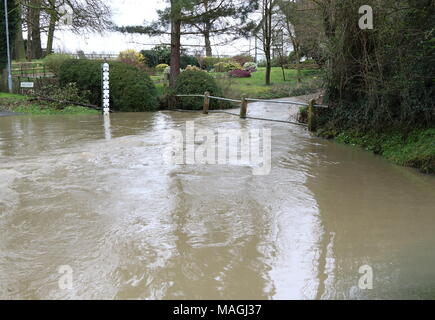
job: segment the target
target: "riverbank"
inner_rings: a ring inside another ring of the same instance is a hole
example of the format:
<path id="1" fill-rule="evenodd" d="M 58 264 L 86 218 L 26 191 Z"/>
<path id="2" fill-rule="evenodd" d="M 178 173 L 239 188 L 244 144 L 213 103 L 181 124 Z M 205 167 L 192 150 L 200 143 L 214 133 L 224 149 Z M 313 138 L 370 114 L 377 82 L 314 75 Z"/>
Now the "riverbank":
<path id="1" fill-rule="evenodd" d="M 428 129 L 416 129 L 408 133 L 396 131 L 381 134 L 377 133 L 364 132 L 360 132 L 352 130 L 345 130 L 336 134 L 331 138 L 331 134 L 321 130 L 318 131 L 318 136 L 330 139 L 332 138 L 337 142 L 359 147 L 383 157 L 392 163 L 403 166 L 415 168 L 426 174 L 435 174 L 435 128 Z"/>
<path id="2" fill-rule="evenodd" d="M 316 133 L 317 136 L 327 139 L 336 141 L 338 143 L 346 144 L 364 149 L 378 155 L 382 156 L 390 162 L 397 165 L 414 168 L 425 174 L 435 174 L 435 128 L 423 129 L 416 129 L 409 132 L 403 132 L 398 130 L 382 133 L 366 132 L 362 132 L 355 130 L 346 130 L 338 131 L 325 128 L 320 128 Z M 307 103 L 312 99 L 316 99 L 322 92 L 292 98 L 299 101 Z"/>
<path id="3" fill-rule="evenodd" d="M 0 112 L 11 115 L 18 114 L 49 115 L 67 115 L 90 114 L 98 114 L 99 111 L 83 107 L 69 105 L 60 107 L 51 103 L 42 101 L 30 101 L 28 97 L 23 95 L 4 93 L 0 93 Z"/>

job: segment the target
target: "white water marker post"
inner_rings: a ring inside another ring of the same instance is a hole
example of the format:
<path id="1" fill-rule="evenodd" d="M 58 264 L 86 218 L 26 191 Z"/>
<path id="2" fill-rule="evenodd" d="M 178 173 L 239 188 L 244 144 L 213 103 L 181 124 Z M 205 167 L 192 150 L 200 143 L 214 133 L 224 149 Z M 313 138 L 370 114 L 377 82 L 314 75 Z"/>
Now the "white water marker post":
<path id="1" fill-rule="evenodd" d="M 110 69 L 109 65 L 106 59 L 102 65 L 102 94 L 103 114 L 105 115 L 109 115 L 110 113 Z"/>

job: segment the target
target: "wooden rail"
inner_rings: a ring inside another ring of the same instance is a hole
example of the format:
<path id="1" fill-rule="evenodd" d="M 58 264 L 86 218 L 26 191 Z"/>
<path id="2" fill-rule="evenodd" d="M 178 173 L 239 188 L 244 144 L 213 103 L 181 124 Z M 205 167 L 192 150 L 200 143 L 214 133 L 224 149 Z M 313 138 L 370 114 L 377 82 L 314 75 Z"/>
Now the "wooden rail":
<path id="1" fill-rule="evenodd" d="M 176 95 L 176 97 L 196 97 L 204 99 L 203 109 L 203 113 L 207 114 L 215 111 L 209 111 L 210 99 L 214 99 L 219 100 L 232 102 L 236 103 L 240 103 L 240 118 L 245 119 L 249 118 L 252 119 L 263 120 L 276 121 L 268 119 L 247 117 L 248 102 L 261 102 L 279 104 L 293 105 L 297 105 L 301 106 L 308 107 L 308 129 L 311 131 L 315 131 L 316 127 L 315 122 L 315 108 L 328 108 L 328 106 L 316 104 L 316 100 L 312 99 L 308 104 L 299 102 L 279 100 L 267 100 L 247 98 L 244 95 L 241 100 L 230 99 L 221 97 L 210 96 L 210 92 L 205 92 L 204 95 L 199 94 L 181 95 Z M 300 125 L 306 126 L 304 124 L 288 121 L 281 121 L 275 120 L 278 122 L 282 122 Z M 233 115 L 233 113 L 229 113 Z"/>
<path id="2" fill-rule="evenodd" d="M 52 77 L 55 75 L 51 72 L 50 72 L 42 62 L 29 62 L 27 63 L 13 63 L 12 66 L 12 76 L 16 78 L 35 78 L 33 79 L 39 78 Z"/>

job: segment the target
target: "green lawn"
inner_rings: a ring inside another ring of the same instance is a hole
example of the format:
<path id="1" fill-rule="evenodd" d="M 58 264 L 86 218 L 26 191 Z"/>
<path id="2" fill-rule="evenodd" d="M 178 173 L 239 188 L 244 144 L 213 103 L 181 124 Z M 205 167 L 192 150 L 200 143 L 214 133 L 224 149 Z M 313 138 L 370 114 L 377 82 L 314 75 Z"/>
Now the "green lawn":
<path id="1" fill-rule="evenodd" d="M 0 93 L 0 99 L 4 99 L 19 100 L 25 100 L 28 98 L 25 96 L 16 94 L 12 94 L 1 92 Z"/>
<path id="2" fill-rule="evenodd" d="M 248 86 L 265 86 L 265 80 L 266 68 L 258 68 L 257 72 L 252 73 L 250 78 L 231 78 L 234 84 Z M 284 81 L 282 69 L 278 67 L 273 67 L 271 71 L 271 79 L 272 85 L 281 84 L 291 83 L 295 83 L 297 79 L 297 70 L 291 69 L 286 69 L 285 72 L 286 81 Z M 305 79 L 308 77 L 312 77 L 319 76 L 320 73 L 319 70 L 301 70 L 302 78 Z M 215 76 L 222 77 L 226 73 L 210 73 L 210 75 Z"/>
<path id="3" fill-rule="evenodd" d="M 271 85 L 269 86 L 265 85 L 265 68 L 259 68 L 257 72 L 253 73 L 250 78 L 235 78 L 227 77 L 223 79 L 217 79 L 220 85 L 224 91 L 225 95 L 232 98 L 240 98 L 243 94 L 250 98 L 259 98 L 268 99 L 285 97 L 293 95 L 300 95 L 307 93 L 310 93 L 317 90 L 319 85 L 320 71 L 316 70 L 301 70 L 301 76 L 302 82 L 301 89 L 305 88 L 305 90 L 297 90 L 292 95 L 292 91 L 297 88 L 297 70 L 285 70 L 285 82 L 284 80 L 282 70 L 283 69 L 277 67 L 272 68 L 271 77 Z"/>
<path id="4" fill-rule="evenodd" d="M 243 95 L 252 98 L 269 99 L 308 94 L 317 91 L 320 86 L 320 70 L 301 70 L 302 83 L 298 89 L 297 83 L 297 70 L 291 69 L 285 71 L 286 80 L 284 81 L 281 67 L 274 67 L 271 73 L 271 86 L 265 86 L 265 68 L 259 68 L 257 72 L 254 72 L 250 78 L 236 78 L 228 77 L 226 73 L 216 73 L 212 72 L 208 73 L 215 78 L 222 90 L 224 97 L 238 99 Z M 155 83 L 159 95 L 163 95 L 165 91 L 163 83 L 156 83 L 162 76 L 150 76 Z"/>

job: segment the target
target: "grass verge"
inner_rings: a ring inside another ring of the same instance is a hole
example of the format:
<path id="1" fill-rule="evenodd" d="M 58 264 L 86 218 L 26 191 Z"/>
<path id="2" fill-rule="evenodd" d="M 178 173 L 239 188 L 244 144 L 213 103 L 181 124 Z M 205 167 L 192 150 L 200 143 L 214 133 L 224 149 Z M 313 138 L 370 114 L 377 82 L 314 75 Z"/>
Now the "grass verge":
<path id="1" fill-rule="evenodd" d="M 428 129 L 416 129 L 409 133 L 404 133 L 397 131 L 382 134 L 364 133 L 348 130 L 340 133 L 334 138 L 338 142 L 358 146 L 375 153 L 381 155 L 391 162 L 399 165 L 416 168 L 422 172 L 428 174 L 435 174 L 435 127 Z"/>
<path id="2" fill-rule="evenodd" d="M 37 115 L 68 115 L 91 114 L 98 114 L 100 111 L 78 106 L 67 106 L 60 108 L 55 107 L 49 103 L 45 102 L 30 102 L 26 96 L 21 95 L 4 93 L 0 93 L 0 110 L 21 113 Z"/>

